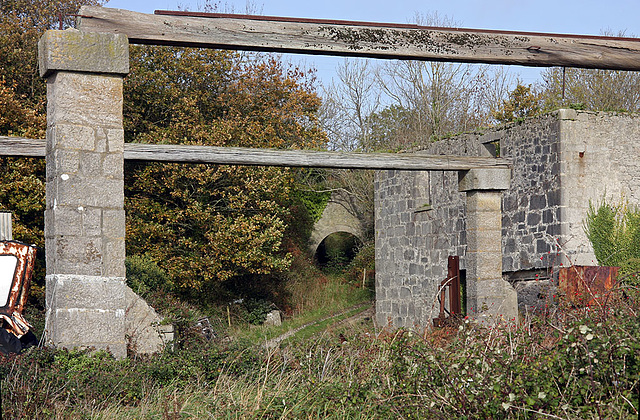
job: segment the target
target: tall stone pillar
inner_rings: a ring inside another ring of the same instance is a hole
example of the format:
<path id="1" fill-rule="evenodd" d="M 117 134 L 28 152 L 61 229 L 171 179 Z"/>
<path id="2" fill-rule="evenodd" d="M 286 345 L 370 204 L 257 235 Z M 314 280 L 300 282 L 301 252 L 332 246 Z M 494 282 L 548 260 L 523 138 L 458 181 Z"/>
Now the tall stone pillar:
<path id="1" fill-rule="evenodd" d="M 483 324 L 494 325 L 499 322 L 516 322 L 518 317 L 517 302 L 517 293 L 513 287 L 502 278 L 502 191 L 508 189 L 510 184 L 510 169 L 474 169 L 460 173 L 459 190 L 466 192 L 466 212 L 467 246 L 466 255 L 467 313 Z"/>
<path id="2" fill-rule="evenodd" d="M 47 320 L 44 334 L 47 344 L 62 347 L 107 349 L 119 358 L 126 356 L 125 329 L 125 232 L 123 156 L 124 142 L 122 113 L 123 99 L 123 78 L 129 71 L 128 39 L 122 35 L 100 34 L 68 30 L 45 32 L 39 43 L 40 74 L 47 80 L 47 131 L 45 236 L 47 268 L 46 285 Z"/>

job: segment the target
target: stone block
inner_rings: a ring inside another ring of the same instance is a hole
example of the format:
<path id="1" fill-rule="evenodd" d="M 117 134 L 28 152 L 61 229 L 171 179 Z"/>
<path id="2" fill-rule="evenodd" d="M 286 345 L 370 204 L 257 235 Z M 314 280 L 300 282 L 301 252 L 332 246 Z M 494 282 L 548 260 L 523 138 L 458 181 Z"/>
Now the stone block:
<path id="1" fill-rule="evenodd" d="M 458 187 L 459 191 L 486 190 L 509 190 L 511 178 L 511 169 L 493 168 L 487 168 L 485 169 L 473 169 L 466 171 L 461 171 L 459 174 L 459 183 Z"/>
<path id="2" fill-rule="evenodd" d="M 57 71 L 66 71 L 96 73 L 112 73 L 124 76 L 129 73 L 129 50 L 127 36 L 120 34 L 108 34 L 67 30 L 63 31 L 49 30 L 44 33 L 38 43 L 38 57 L 40 76 L 45 77 Z"/>
<path id="3" fill-rule="evenodd" d="M 102 166 L 99 171 L 107 178 L 120 180 L 124 180 L 124 161 L 122 153 L 111 153 L 103 155 L 103 159 Z"/>
<path id="4" fill-rule="evenodd" d="M 124 276 L 126 272 L 124 261 L 125 261 L 125 243 L 124 238 L 111 239 L 103 238 L 103 245 L 102 268 L 102 275 L 109 276 Z"/>
<path id="5" fill-rule="evenodd" d="M 64 237 L 46 238 L 47 260 L 47 274 L 72 274 L 94 276 L 98 276 L 102 275 L 102 238 L 81 237 Z"/>
<path id="6" fill-rule="evenodd" d="M 478 213 L 497 212 L 499 218 L 501 215 L 501 209 L 502 201 L 500 192 L 490 191 L 471 191 L 466 193 L 466 209 L 467 219 L 473 213 Z"/>
<path id="7" fill-rule="evenodd" d="M 173 340 L 173 325 L 161 325 L 162 319 L 153 308 L 148 305 L 147 302 L 130 289 L 129 287 L 125 286 L 125 335 L 127 339 L 128 348 L 138 354 L 151 354 L 163 350 L 165 346 Z"/>
<path id="8" fill-rule="evenodd" d="M 102 153 L 98 153 L 91 151 L 87 152 L 81 152 L 80 159 L 79 175 L 86 179 L 95 177 L 99 178 L 103 176 L 103 159 L 105 155 Z"/>
<path id="9" fill-rule="evenodd" d="M 66 124 L 62 122 L 57 122 L 49 126 L 48 147 L 53 150 L 64 149 L 68 149 L 76 151 L 95 151 L 95 132 L 93 128 L 85 126 L 72 124 Z"/>
<path id="10" fill-rule="evenodd" d="M 552 302 L 556 287 L 548 280 L 533 280 L 529 281 L 520 281 L 515 284 L 515 289 L 517 293 L 519 311 L 523 313 L 544 309 L 545 305 Z"/>
<path id="11" fill-rule="evenodd" d="M 45 210 L 45 236 L 53 238 L 55 236 L 78 236 L 82 235 L 82 215 L 75 207 L 63 206 L 57 206 L 54 208 L 49 208 Z"/>
<path id="12" fill-rule="evenodd" d="M 46 275 L 47 302 L 57 308 L 75 308 L 116 310 L 125 308 L 125 290 L 126 286 L 124 277 L 109 277 L 80 275 L 58 274 Z"/>
<path id="13" fill-rule="evenodd" d="M 47 275 L 46 297 L 47 315 L 44 335 L 46 344 L 67 348 L 92 348 L 110 350 L 118 358 L 126 357 L 125 326 L 125 291 L 124 278 L 109 278 L 94 276 L 72 275 L 56 275 Z"/>
<path id="14" fill-rule="evenodd" d="M 82 232 L 83 236 L 90 237 L 96 237 L 102 235 L 102 209 L 93 207 L 85 207 L 81 206 L 76 208 L 76 211 L 81 214 L 82 218 Z M 64 220 L 59 221 L 64 223 Z"/>
<path id="15" fill-rule="evenodd" d="M 468 282 L 497 278 L 502 276 L 502 254 L 494 252 L 468 252 L 465 259 L 467 266 L 467 276 Z"/>
<path id="16" fill-rule="evenodd" d="M 492 282 L 486 282 L 480 286 L 478 291 L 474 318 L 481 323 L 490 326 L 496 325 L 498 323 L 517 323 L 518 317 L 517 292 L 509 283 L 502 279 L 497 279 Z"/>
<path id="17" fill-rule="evenodd" d="M 535 227 L 536 226 L 540 223 L 541 219 L 541 215 L 538 213 L 529 213 L 527 216 L 527 225 L 531 227 Z"/>
<path id="18" fill-rule="evenodd" d="M 494 229 L 490 230 L 467 230 L 467 252 L 491 252 L 502 253 L 502 237 L 500 229 Z"/>
<path id="19" fill-rule="evenodd" d="M 540 210 L 546 208 L 547 204 L 547 199 L 545 195 L 535 195 L 531 197 L 530 198 L 530 210 Z"/>
<path id="20" fill-rule="evenodd" d="M 52 152 L 47 154 L 47 166 L 57 168 L 58 173 L 74 174 L 79 170 L 80 158 L 80 154 L 78 150 L 64 149 L 57 149 Z"/>
<path id="21" fill-rule="evenodd" d="M 576 120 L 577 118 L 577 111 L 573 109 L 559 109 L 557 112 L 558 119 L 561 120 Z"/>
<path id="22" fill-rule="evenodd" d="M 104 209 L 102 212 L 102 234 L 105 238 L 124 239 L 125 235 L 125 231 L 126 215 L 124 210 L 120 209 Z"/>
<path id="23" fill-rule="evenodd" d="M 124 206 L 124 184 L 123 180 L 93 177 L 86 177 L 76 174 L 62 174 L 53 186 L 55 190 L 51 192 L 56 201 L 56 205 L 67 205 L 77 207 L 96 207 L 122 209 Z"/>
<path id="24" fill-rule="evenodd" d="M 111 128 L 106 130 L 107 139 L 107 151 L 110 153 L 119 153 L 124 151 L 124 129 L 119 129 Z"/>
<path id="25" fill-rule="evenodd" d="M 486 212 L 479 212 L 467 211 L 466 222 L 467 232 L 470 233 L 474 231 L 484 231 L 497 232 L 499 236 L 502 228 L 502 219 L 500 211 Z"/>
<path id="26" fill-rule="evenodd" d="M 127 356 L 126 348 L 124 322 L 124 310 L 113 311 L 109 310 L 74 308 L 67 309 L 59 308 L 53 310 L 49 318 L 45 333 L 46 333 L 45 344 L 70 349 L 85 349 L 92 348 L 110 351 L 118 360 Z"/>
<path id="27" fill-rule="evenodd" d="M 55 74 L 47 79 L 47 120 L 49 125 L 72 125 L 88 127 L 92 129 L 90 150 L 95 150 L 96 136 L 94 129 L 101 128 L 122 129 L 122 121 L 123 93 L 122 86 L 123 82 L 120 76 L 97 75 L 78 73 L 62 73 Z M 72 139 L 66 139 L 65 142 L 77 142 Z"/>

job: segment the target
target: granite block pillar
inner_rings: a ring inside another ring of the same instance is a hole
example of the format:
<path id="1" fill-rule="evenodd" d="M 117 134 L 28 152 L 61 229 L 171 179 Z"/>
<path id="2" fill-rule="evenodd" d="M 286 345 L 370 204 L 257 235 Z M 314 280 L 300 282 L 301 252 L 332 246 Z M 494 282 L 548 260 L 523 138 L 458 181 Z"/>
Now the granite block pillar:
<path id="1" fill-rule="evenodd" d="M 514 288 L 502 278 L 502 191 L 508 189 L 510 184 L 510 169 L 474 169 L 460 173 L 459 190 L 466 192 L 466 204 L 467 248 L 465 257 L 467 274 L 467 313 L 480 322 L 487 325 L 494 325 L 499 322 L 516 322 L 518 317 L 517 294 Z"/>
<path id="2" fill-rule="evenodd" d="M 122 114 L 123 100 L 123 78 L 129 71 L 128 41 L 124 35 L 99 34 L 68 30 L 45 32 L 39 43 L 40 74 L 47 80 L 47 132 L 45 236 L 47 268 L 46 283 L 47 319 L 44 333 L 47 344 L 62 347 L 107 349 L 118 358 L 126 356 L 125 325 L 125 271 L 124 154 L 124 138 Z"/>

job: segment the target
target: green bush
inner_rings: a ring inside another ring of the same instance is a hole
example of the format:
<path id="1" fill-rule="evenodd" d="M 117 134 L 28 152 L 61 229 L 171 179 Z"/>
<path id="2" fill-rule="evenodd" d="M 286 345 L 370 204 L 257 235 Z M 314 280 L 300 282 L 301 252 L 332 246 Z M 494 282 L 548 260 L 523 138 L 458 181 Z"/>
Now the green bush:
<path id="1" fill-rule="evenodd" d="M 296 190 L 294 194 L 298 199 L 306 208 L 309 215 L 314 223 L 320 219 L 325 208 L 331 196 L 331 192 L 319 192 L 304 190 Z"/>
<path id="2" fill-rule="evenodd" d="M 367 286 L 374 286 L 370 283 L 375 278 L 375 243 L 372 241 L 363 245 L 349 265 L 345 275 L 348 281 L 358 283 L 362 281 L 364 271 L 366 271 Z"/>
<path id="3" fill-rule="evenodd" d="M 137 293 L 144 296 L 152 291 L 161 291 L 168 292 L 174 288 L 169 277 L 164 270 L 159 267 L 151 258 L 143 255 L 134 255 L 126 257 L 125 261 L 126 271 L 126 276 L 127 284 Z"/>
<path id="4" fill-rule="evenodd" d="M 599 204 L 595 205 L 590 201 L 584 225 L 585 232 L 592 245 L 598 264 L 604 266 L 616 266 L 621 268 L 620 274 L 627 284 L 636 285 L 640 283 L 637 275 L 640 271 L 640 209 L 627 203 L 611 204 L 604 199 Z"/>

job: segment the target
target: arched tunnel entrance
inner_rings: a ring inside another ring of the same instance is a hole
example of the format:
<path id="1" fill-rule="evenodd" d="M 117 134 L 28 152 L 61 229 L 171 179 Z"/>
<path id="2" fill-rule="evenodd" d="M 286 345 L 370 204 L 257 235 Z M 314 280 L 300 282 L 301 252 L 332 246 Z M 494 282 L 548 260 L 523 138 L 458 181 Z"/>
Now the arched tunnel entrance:
<path id="1" fill-rule="evenodd" d="M 320 268 L 330 270 L 337 270 L 345 268 L 354 259 L 362 245 L 362 241 L 356 236 L 348 232 L 340 231 L 331 234 L 325 237 L 318 246 L 315 253 L 314 258 Z"/>

